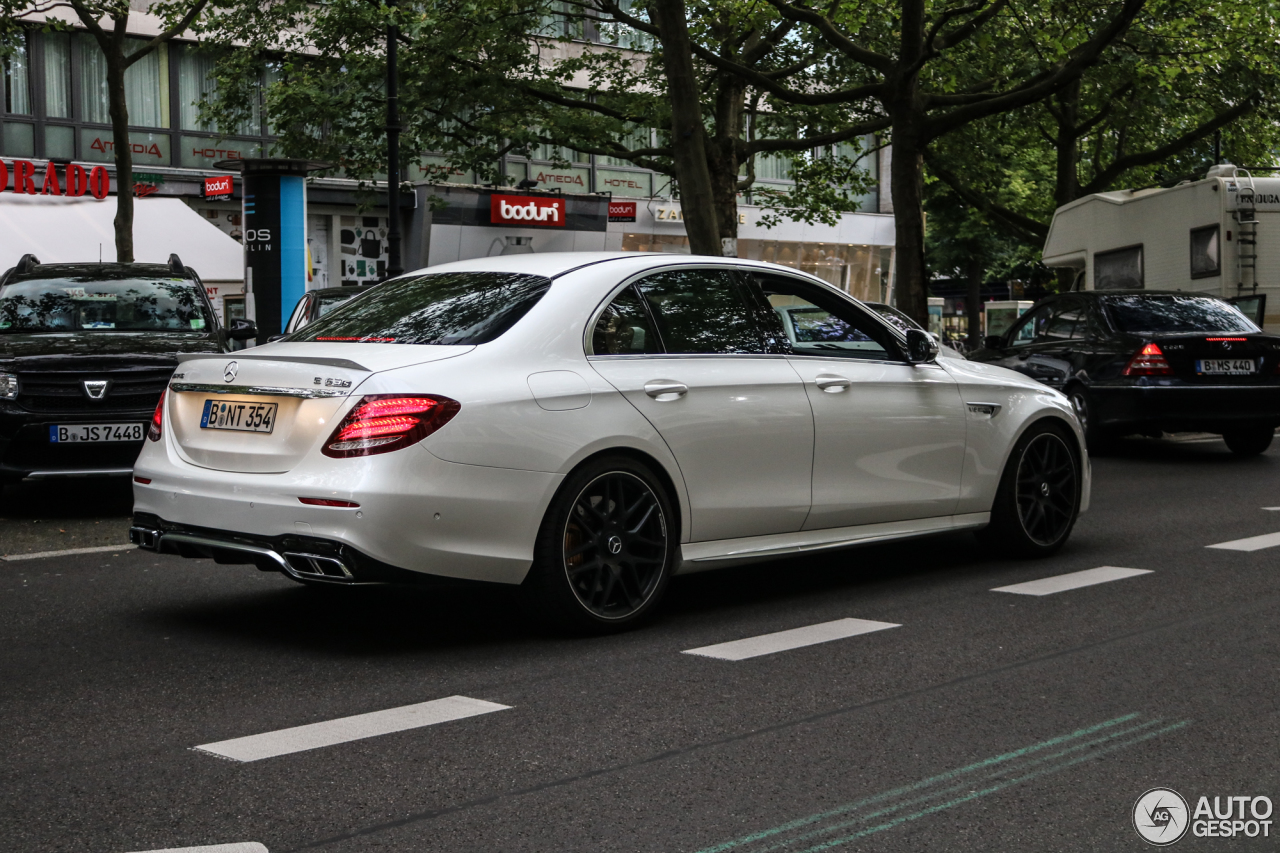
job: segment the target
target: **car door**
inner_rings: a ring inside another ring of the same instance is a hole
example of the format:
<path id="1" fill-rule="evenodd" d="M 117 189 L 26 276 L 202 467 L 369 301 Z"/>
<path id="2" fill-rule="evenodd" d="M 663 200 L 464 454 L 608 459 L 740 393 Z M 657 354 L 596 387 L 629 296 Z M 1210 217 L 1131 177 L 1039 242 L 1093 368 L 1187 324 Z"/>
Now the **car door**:
<path id="1" fill-rule="evenodd" d="M 903 357 L 899 340 L 885 324 L 849 299 L 802 278 L 748 272 L 789 338 L 789 362 L 802 380 L 815 418 L 812 507 L 804 529 L 821 529 L 953 514 L 959 495 L 965 448 L 966 415 L 956 382 L 939 364 L 908 364 Z"/>
<path id="2" fill-rule="evenodd" d="M 592 336 L 590 363 L 654 425 L 678 461 L 690 499 L 691 542 L 800 531 L 809 509 L 814 424 L 803 386 L 784 355 L 767 353 L 761 330 L 747 300 L 744 285 L 732 270 L 704 266 L 666 269 L 643 276 L 618 292 L 596 321 Z"/>

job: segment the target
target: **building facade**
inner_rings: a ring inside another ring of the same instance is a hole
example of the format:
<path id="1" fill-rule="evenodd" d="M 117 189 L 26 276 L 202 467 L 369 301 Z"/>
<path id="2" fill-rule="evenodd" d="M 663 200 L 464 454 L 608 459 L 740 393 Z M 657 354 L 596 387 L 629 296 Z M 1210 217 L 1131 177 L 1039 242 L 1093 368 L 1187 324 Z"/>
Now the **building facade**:
<path id="1" fill-rule="evenodd" d="M 162 46 L 126 71 L 134 174 L 121 181 L 112 162 L 115 139 L 110 131 L 104 59 L 94 39 L 84 32 L 43 32 L 32 28 L 20 50 L 3 61 L 3 101 L 0 111 L 0 161 L 29 161 L 42 173 L 47 164 L 105 166 L 111 178 L 110 192 L 132 191 L 142 206 L 151 198 L 179 197 L 210 226 L 239 241 L 243 237 L 238 177 L 231 197 L 215 200 L 203 197 L 204 178 L 228 174 L 227 161 L 272 155 L 273 134 L 260 106 L 235 128 L 216 128 L 201 119 L 199 104 L 213 93 L 215 53 L 200 44 L 176 41 Z M 688 242 L 669 178 L 619 160 L 542 147 L 527 157 L 504 157 L 499 166 L 507 188 L 480 185 L 475 175 L 448 169 L 443 159 L 425 154 L 404 176 L 416 189 L 404 194 L 410 249 L 406 267 L 513 251 L 601 250 L 688 252 Z M 865 299 L 886 299 L 891 288 L 893 220 L 879 176 L 888 156 L 887 149 L 868 156 L 875 188 L 861 199 L 863 212 L 843 215 L 835 227 L 785 221 L 769 229 L 759 223 L 764 210 L 746 193 L 739 208 L 739 255 L 803 268 Z M 320 177 L 307 180 L 307 241 L 311 266 L 309 288 L 370 283 L 386 276 L 388 223 L 384 197 L 352 180 Z M 577 208 L 593 210 L 556 229 L 495 220 L 485 200 L 522 181 L 537 181 L 529 199 L 561 194 Z M 787 187 L 784 159 L 761 156 L 755 165 L 759 182 L 764 186 Z M 214 299 L 227 317 L 239 315 L 243 298 L 233 283 L 222 283 Z M 139 41 L 155 33 L 147 28 L 148 16 L 136 14 Z M 609 216 L 610 200 L 628 215 Z M 420 208 L 434 194 L 434 214 Z M 16 187 L 0 188 L 0 205 Z"/>

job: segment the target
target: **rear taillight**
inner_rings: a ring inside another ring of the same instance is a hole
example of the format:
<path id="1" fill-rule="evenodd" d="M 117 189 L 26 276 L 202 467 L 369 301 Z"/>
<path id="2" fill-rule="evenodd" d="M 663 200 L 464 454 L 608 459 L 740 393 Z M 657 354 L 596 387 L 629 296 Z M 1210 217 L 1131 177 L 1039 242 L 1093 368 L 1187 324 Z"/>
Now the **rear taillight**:
<path id="1" fill-rule="evenodd" d="M 332 458 L 344 458 L 370 455 L 392 451 L 416 443 L 439 429 L 455 416 L 460 409 L 460 403 L 449 398 L 429 395 L 370 395 L 364 397 L 338 425 L 323 447 L 323 454 Z"/>
<path id="2" fill-rule="evenodd" d="M 163 409 L 167 392 L 165 388 L 162 392 L 150 424 L 147 435 L 148 439 L 152 441 L 159 441 L 163 433 Z"/>
<path id="3" fill-rule="evenodd" d="M 1122 375 L 1135 376 L 1171 375 L 1173 371 L 1156 343 L 1148 343 L 1132 358 L 1124 370 Z"/>

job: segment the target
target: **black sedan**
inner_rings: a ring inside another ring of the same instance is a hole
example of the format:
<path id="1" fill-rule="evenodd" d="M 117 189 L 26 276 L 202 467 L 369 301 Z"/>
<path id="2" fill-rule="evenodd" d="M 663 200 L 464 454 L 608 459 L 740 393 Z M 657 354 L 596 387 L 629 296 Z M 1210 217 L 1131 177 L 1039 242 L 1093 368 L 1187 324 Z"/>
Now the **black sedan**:
<path id="1" fill-rule="evenodd" d="M 343 286 L 316 290 L 307 292 L 298 302 L 283 333 L 289 334 L 307 325 L 325 315 L 334 308 L 369 290 L 372 286 Z"/>
<path id="2" fill-rule="evenodd" d="M 1004 335 L 986 337 L 983 347 L 968 358 L 1018 370 L 1070 396 L 1092 447 L 1098 448 L 1111 438 L 1126 434 L 1195 431 L 1220 433 L 1233 453 L 1250 457 L 1266 450 L 1280 421 L 1280 336 L 1267 334 L 1227 301 L 1211 296 L 1187 292 L 1108 290 L 1062 294 L 1039 301 Z"/>

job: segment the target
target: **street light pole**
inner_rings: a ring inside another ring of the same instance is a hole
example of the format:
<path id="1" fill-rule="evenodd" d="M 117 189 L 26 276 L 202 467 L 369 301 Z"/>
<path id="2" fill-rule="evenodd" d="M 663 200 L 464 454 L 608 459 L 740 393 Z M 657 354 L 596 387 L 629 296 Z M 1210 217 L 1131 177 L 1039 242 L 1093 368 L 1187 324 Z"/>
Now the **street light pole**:
<path id="1" fill-rule="evenodd" d="M 399 140 L 400 130 L 398 103 L 398 70 L 397 65 L 398 27 L 395 22 L 396 0 L 386 0 L 391 16 L 387 28 L 387 121 L 388 163 L 388 208 L 389 216 L 387 277 L 394 277 L 404 272 L 401 251 L 401 231 L 399 198 L 400 170 Z"/>

